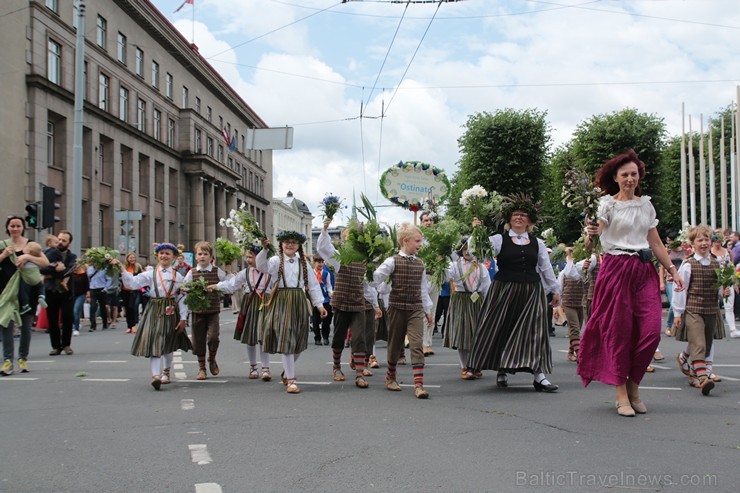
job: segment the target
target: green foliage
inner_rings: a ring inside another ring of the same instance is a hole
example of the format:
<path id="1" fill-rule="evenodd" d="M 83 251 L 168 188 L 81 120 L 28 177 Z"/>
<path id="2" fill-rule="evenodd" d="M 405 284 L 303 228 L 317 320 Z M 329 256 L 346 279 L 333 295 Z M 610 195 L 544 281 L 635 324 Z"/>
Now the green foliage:
<path id="1" fill-rule="evenodd" d="M 182 289 L 186 294 L 184 302 L 191 311 L 201 311 L 210 307 L 209 292 L 207 289 L 208 283 L 204 277 L 200 277 L 195 281 L 193 281 L 183 284 Z"/>
<path id="2" fill-rule="evenodd" d="M 424 263 L 427 273 L 430 273 L 429 282 L 440 287 L 445 280 L 445 275 L 453 250 L 460 240 L 460 228 L 458 222 L 451 218 L 444 218 L 437 224 L 430 228 L 424 227 L 420 227 L 425 240 L 425 244 L 419 251 L 418 256 Z"/>
<path id="3" fill-rule="evenodd" d="M 363 194 L 362 199 L 366 209 L 361 214 L 370 219 L 364 224 L 355 220 L 351 220 L 348 227 L 348 235 L 346 240 L 337 250 L 335 257 L 343 265 L 355 262 L 363 262 L 367 268 L 367 279 L 372 281 L 372 276 L 377 267 L 395 250 L 391 239 L 381 227 L 375 218 L 375 211 L 370 202 Z"/>
<path id="4" fill-rule="evenodd" d="M 240 247 L 234 243 L 224 238 L 218 237 L 214 245 L 215 255 L 220 264 L 224 266 L 231 264 L 242 256 L 242 251 Z"/>

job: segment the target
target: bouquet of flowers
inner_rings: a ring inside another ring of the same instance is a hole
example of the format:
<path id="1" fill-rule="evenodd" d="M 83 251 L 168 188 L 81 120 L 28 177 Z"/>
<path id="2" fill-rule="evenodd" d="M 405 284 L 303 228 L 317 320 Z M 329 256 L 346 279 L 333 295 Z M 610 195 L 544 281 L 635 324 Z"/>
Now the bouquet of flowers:
<path id="1" fill-rule="evenodd" d="M 460 240 L 460 226 L 458 222 L 453 219 L 445 218 L 431 228 L 421 227 L 425 243 L 419 251 L 418 256 L 423 262 L 427 272 L 429 282 L 439 287 L 444 283 L 446 272 L 450 262 L 450 256 L 454 248 Z"/>
<path id="2" fill-rule="evenodd" d="M 676 239 L 676 241 L 680 242 L 681 244 L 685 243 L 689 243 L 688 234 L 689 231 L 692 227 L 690 223 L 686 222 L 683 226 L 678 235 Z"/>
<path id="3" fill-rule="evenodd" d="M 261 246 L 263 239 L 267 238 L 266 234 L 260 229 L 258 221 L 254 217 L 246 208 L 246 204 L 244 202 L 239 209 L 232 209 L 229 213 L 229 217 L 220 219 L 218 224 L 231 228 L 237 244 L 244 249 L 254 246 Z M 270 246 L 268 250 L 270 254 L 274 254 L 274 247 Z"/>
<path id="4" fill-rule="evenodd" d="M 596 224 L 598 220 L 598 210 L 600 197 L 602 196 L 602 190 L 598 187 L 594 185 L 592 181 L 585 172 L 572 168 L 564 174 L 564 185 L 561 194 L 562 204 L 570 209 L 581 210 L 580 215 L 584 220 L 584 224 Z M 594 240 L 594 249 L 600 250 L 600 243 L 597 236 Z"/>
<path id="5" fill-rule="evenodd" d="M 216 257 L 221 265 L 229 265 L 240 258 L 242 254 L 241 248 L 236 244 L 220 236 L 216 241 L 214 246 Z"/>
<path id="6" fill-rule="evenodd" d="M 552 228 L 548 228 L 542 232 L 541 237 L 547 247 L 554 249 L 558 244 L 558 240 Z"/>
<path id="7" fill-rule="evenodd" d="M 493 258 L 494 254 L 492 246 L 489 240 L 490 232 L 488 226 L 485 224 L 488 217 L 499 213 L 503 205 L 502 198 L 495 192 L 488 193 L 481 185 L 476 185 L 463 191 L 460 198 L 460 205 L 464 207 L 470 216 L 478 218 L 482 223 L 480 226 L 474 228 L 468 242 L 469 251 L 476 256 L 479 261 Z"/>
<path id="8" fill-rule="evenodd" d="M 111 264 L 111 261 L 118 258 L 120 254 L 119 251 L 102 246 L 87 249 L 84 254 L 78 259 L 77 264 L 80 265 L 87 265 L 91 266 L 96 270 L 104 270 L 109 277 L 112 277 L 120 272 L 118 267 Z"/>
<path id="9" fill-rule="evenodd" d="M 201 311 L 210 307 L 211 303 L 209 298 L 208 283 L 204 277 L 199 277 L 196 281 L 192 281 L 184 284 L 181 288 L 186 294 L 184 301 L 186 305 L 192 311 Z M 216 290 L 212 292 L 220 293 L 220 291 Z"/>
<path id="10" fill-rule="evenodd" d="M 325 219 L 332 220 L 338 211 L 347 207 L 342 204 L 341 199 L 337 196 L 328 193 L 324 198 L 319 205 L 319 207 L 322 211 Z"/>
<path id="11" fill-rule="evenodd" d="M 720 288 L 731 287 L 739 283 L 738 275 L 733 264 L 729 264 L 714 270 L 717 276 L 715 288 L 718 289 Z M 729 296 L 727 297 L 723 297 L 725 302 L 728 300 Z"/>

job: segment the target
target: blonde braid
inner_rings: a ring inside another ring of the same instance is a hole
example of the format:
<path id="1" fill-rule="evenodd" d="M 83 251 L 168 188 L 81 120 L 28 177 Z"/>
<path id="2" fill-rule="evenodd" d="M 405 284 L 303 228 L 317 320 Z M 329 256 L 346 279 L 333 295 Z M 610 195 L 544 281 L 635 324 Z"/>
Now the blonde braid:
<path id="1" fill-rule="evenodd" d="M 284 284 L 284 256 L 283 252 L 282 243 L 279 243 L 279 267 L 278 276 L 276 284 L 276 290 L 279 286 L 282 279 Z M 286 287 L 288 286 L 284 286 L 282 287 Z"/>
<path id="2" fill-rule="evenodd" d="M 304 289 L 306 293 L 306 296 L 310 299 L 309 285 L 308 281 L 307 268 L 307 260 L 304 253 L 302 244 L 300 244 L 298 248 L 298 252 L 300 256 L 301 261 L 301 265 L 304 283 Z"/>

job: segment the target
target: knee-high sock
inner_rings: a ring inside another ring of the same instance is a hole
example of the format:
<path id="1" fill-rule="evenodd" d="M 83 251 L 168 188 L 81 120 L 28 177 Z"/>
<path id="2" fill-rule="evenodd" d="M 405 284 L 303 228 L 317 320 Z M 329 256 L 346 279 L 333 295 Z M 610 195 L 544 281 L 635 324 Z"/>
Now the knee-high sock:
<path id="1" fill-rule="evenodd" d="M 412 369 L 414 382 L 415 385 L 423 385 L 424 364 L 415 364 L 417 365 L 412 365 Z"/>
<path id="2" fill-rule="evenodd" d="M 280 356 L 282 356 L 283 368 L 285 378 L 289 379 L 295 379 L 295 360 L 293 354 L 284 354 Z"/>
<path id="3" fill-rule="evenodd" d="M 252 345 L 247 345 L 247 353 L 250 366 L 256 366 L 256 346 Z"/>
<path id="4" fill-rule="evenodd" d="M 333 365 L 336 369 L 337 368 L 341 367 L 341 361 L 342 349 L 332 349 Z"/>
<path id="5" fill-rule="evenodd" d="M 162 356 L 162 357 L 164 368 L 168 369 L 171 368 L 173 357 L 173 353 L 171 352 Z"/>
<path id="6" fill-rule="evenodd" d="M 353 353 L 353 361 L 355 366 L 356 374 L 358 375 L 362 375 L 365 368 L 365 363 L 366 357 L 365 353 Z"/>
<path id="7" fill-rule="evenodd" d="M 152 376 L 159 376 L 161 373 L 161 357 L 150 357 L 150 364 L 151 368 Z"/>
<path id="8" fill-rule="evenodd" d="M 467 350 L 462 349 L 458 349 L 458 356 L 461 369 L 462 368 L 467 368 L 467 363 L 468 355 L 469 351 Z"/>
<path id="9" fill-rule="evenodd" d="M 260 343 L 260 357 L 263 369 L 264 368 L 269 368 L 270 365 L 269 354 L 265 352 L 262 345 Z"/>

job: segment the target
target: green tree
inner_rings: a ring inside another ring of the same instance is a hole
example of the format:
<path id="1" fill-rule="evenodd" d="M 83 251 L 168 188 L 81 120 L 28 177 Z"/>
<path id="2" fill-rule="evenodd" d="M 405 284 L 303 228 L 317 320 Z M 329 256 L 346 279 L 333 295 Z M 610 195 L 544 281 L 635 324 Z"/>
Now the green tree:
<path id="1" fill-rule="evenodd" d="M 545 166 L 542 184 L 542 205 L 545 219 L 541 229 L 552 228 L 560 241 L 571 244 L 579 238 L 581 229 L 580 222 L 580 211 L 571 210 L 562 204 L 562 192 L 564 181 L 564 175 L 567 170 L 576 167 L 576 161 L 570 142 L 557 149 L 549 163 Z"/>

